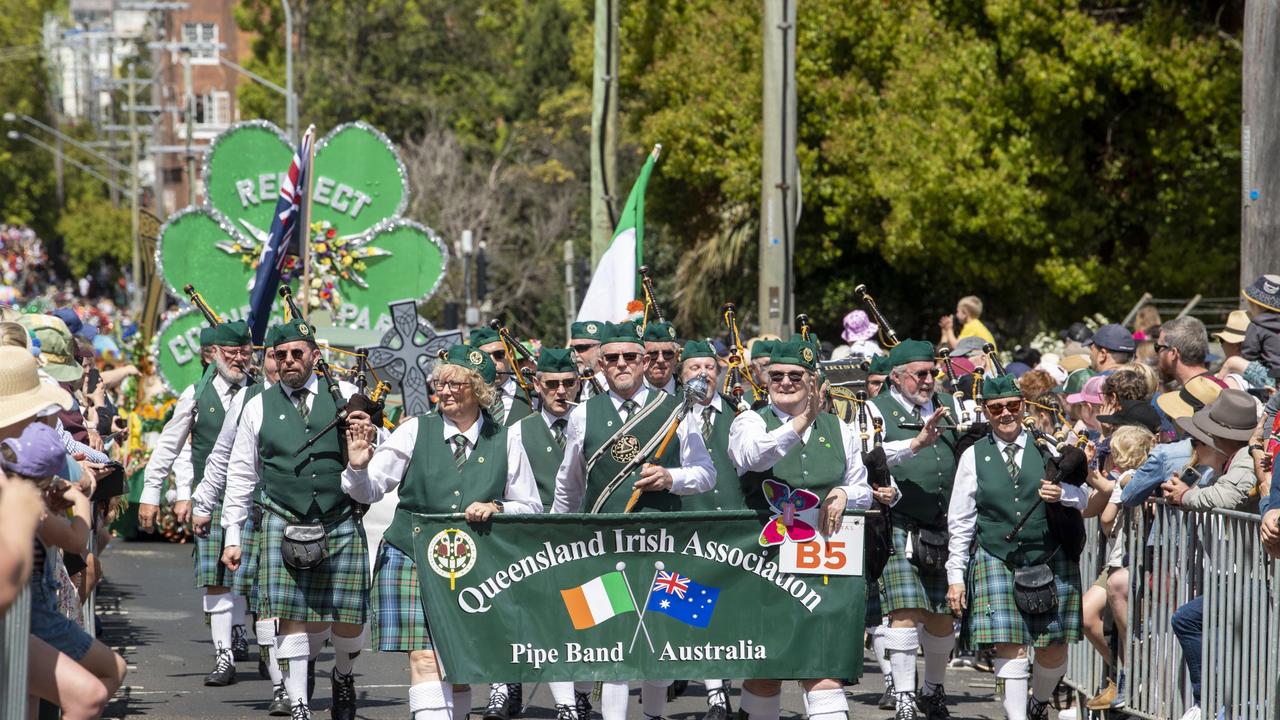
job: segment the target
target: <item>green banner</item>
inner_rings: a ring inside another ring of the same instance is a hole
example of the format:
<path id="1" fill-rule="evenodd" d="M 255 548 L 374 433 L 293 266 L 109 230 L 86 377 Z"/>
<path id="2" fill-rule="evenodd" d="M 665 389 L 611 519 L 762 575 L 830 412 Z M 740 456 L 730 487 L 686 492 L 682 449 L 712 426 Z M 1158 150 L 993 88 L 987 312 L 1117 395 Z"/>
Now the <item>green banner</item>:
<path id="1" fill-rule="evenodd" d="M 448 678 L 456 683 L 725 678 L 859 678 L 862 672 L 865 583 L 861 576 L 791 575 L 778 569 L 779 547 L 763 547 L 759 541 L 767 515 L 742 511 L 621 515 L 497 515 L 491 524 L 470 525 L 455 515 L 418 516 L 413 530 L 415 555 L 428 625 Z"/>

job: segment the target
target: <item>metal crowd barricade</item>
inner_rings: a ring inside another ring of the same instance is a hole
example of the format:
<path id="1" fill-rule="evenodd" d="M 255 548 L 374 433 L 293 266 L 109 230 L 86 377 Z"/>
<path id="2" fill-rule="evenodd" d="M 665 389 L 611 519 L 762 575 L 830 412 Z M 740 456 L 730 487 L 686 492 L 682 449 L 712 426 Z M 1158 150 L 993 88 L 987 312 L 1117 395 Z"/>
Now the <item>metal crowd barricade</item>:
<path id="1" fill-rule="evenodd" d="M 30 625 L 31 591 L 29 586 L 22 588 L 17 599 L 0 620 L 0 720 L 27 720 L 27 696 L 28 640 Z"/>
<path id="2" fill-rule="evenodd" d="M 1076 691 L 1077 706 L 1082 708 L 1084 703 L 1104 682 L 1104 664 L 1101 657 L 1086 640 L 1072 645 L 1069 649 L 1067 670 L 1063 680 Z M 1089 518 L 1085 520 L 1086 544 L 1080 559 L 1081 577 L 1086 589 L 1100 571 L 1106 560 L 1099 522 L 1097 518 Z"/>

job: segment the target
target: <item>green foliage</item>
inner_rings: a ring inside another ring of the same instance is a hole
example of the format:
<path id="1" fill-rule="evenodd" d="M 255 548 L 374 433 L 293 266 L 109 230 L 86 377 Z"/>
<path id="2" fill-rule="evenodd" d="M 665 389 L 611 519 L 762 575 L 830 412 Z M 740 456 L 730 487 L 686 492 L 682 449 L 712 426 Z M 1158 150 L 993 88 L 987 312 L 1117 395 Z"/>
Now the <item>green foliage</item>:
<path id="1" fill-rule="evenodd" d="M 46 239 L 51 237 L 58 210 L 54 197 L 55 185 L 51 155 L 22 138 L 10 139 L 5 132 L 0 132 L 0 221 L 29 225 Z M 24 114 L 47 121 L 45 95 L 47 71 L 38 54 L 15 53 L 0 60 L 0 106 L 4 111 Z M 11 51 L 38 46 L 41 40 L 41 24 L 44 13 L 59 4 L 53 0 L 9 0 L 0 16 L 0 47 Z M 20 121 L 13 124 L 3 123 L 3 130 L 34 131 Z"/>
<path id="2" fill-rule="evenodd" d="M 91 271 L 102 261 L 124 267 L 130 260 L 132 251 L 130 236 L 130 212 L 127 207 L 115 208 L 108 200 L 91 195 L 71 199 L 57 224 L 56 231 L 62 237 L 66 259 L 71 272 L 77 276 Z"/>

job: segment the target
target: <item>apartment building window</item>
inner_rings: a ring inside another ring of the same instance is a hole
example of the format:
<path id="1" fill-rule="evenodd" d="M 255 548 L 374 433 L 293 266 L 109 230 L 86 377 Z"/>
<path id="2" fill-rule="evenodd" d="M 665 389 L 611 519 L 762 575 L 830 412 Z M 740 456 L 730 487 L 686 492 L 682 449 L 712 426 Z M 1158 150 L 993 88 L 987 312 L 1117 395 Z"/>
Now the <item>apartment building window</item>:
<path id="1" fill-rule="evenodd" d="M 182 42 L 186 44 L 203 43 L 217 44 L 219 35 L 217 23 L 187 22 L 182 25 Z M 217 64 L 218 49 L 211 47 L 191 49 L 191 59 L 193 63 Z"/>
<path id="2" fill-rule="evenodd" d="M 231 97 L 229 91 L 215 90 L 195 95 L 194 117 L 196 128 L 201 129 L 220 129 L 229 126 L 231 122 Z"/>

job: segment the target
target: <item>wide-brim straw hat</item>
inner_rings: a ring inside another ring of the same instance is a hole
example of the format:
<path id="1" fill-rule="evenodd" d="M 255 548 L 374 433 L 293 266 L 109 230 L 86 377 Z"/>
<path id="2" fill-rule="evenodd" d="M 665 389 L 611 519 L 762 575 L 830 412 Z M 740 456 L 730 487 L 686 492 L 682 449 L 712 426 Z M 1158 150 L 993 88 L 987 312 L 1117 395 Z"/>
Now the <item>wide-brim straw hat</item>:
<path id="1" fill-rule="evenodd" d="M 5 427 L 36 416 L 53 405 L 68 411 L 72 406 L 72 396 L 60 387 L 41 381 L 38 374 L 36 361 L 29 351 L 16 347 L 0 347 L 0 427 Z"/>

